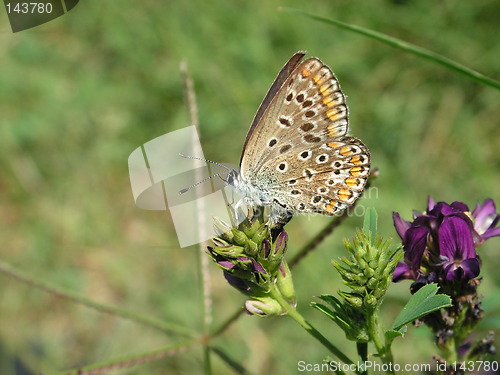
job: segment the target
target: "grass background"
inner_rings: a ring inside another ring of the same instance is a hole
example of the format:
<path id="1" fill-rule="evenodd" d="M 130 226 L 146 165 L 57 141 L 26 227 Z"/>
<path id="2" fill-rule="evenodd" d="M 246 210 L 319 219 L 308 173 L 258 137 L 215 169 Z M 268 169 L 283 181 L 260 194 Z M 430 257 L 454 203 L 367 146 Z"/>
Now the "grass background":
<path id="1" fill-rule="evenodd" d="M 212 0 L 171 1 L 85 0 L 65 16 L 36 28 L 12 34 L 4 11 L 0 16 L 0 217 L 1 259 L 29 274 L 91 298 L 200 331 L 202 317 L 197 248 L 179 249 L 169 213 L 139 210 L 134 204 L 129 184 L 127 158 L 134 149 L 161 134 L 190 125 L 178 65 L 185 58 L 196 86 L 201 123 L 201 139 L 206 158 L 237 164 L 247 129 L 263 96 L 287 58 L 300 49 L 320 58 L 334 70 L 348 98 L 352 133 L 370 147 L 373 165 L 381 170 L 373 191 L 360 202 L 361 207 L 373 206 L 379 211 L 380 231 L 384 236 L 396 236 L 390 215 L 395 210 L 410 219 L 412 209 L 424 210 L 428 195 L 446 201 L 463 200 L 471 206 L 489 197 L 500 200 L 498 120 L 500 116 L 499 92 L 423 60 L 361 36 L 296 15 L 276 10 L 280 4 L 370 28 L 430 49 L 493 77 L 499 77 L 500 45 L 498 41 L 500 6 L 497 1 L 309 1 L 289 0 L 247 1 Z M 0 374 L 48 373 L 143 352 L 178 342 L 180 338 L 89 309 L 0 275 Z M 326 351 L 288 318 L 260 319 L 244 316 L 213 342 L 254 373 L 296 374 L 298 360 L 320 363 Z M 343 253 L 342 240 L 363 222 L 354 216 L 293 271 L 301 312 L 353 357 L 354 346 L 344 342 L 344 335 L 308 305 L 314 295 L 337 291 L 342 286 L 329 261 Z M 481 333 L 500 328 L 500 285 L 498 239 L 492 239 L 481 248 L 485 319 L 478 328 Z M 197 348 L 167 358 L 125 370 L 119 374 L 202 374 L 202 351 Z M 428 363 L 434 351 L 429 330 L 410 328 L 408 335 L 394 346 L 398 363 Z M 226 284 L 216 266 L 210 267 L 214 322 L 223 322 L 244 300 Z M 296 217 L 287 227 L 290 237 L 289 253 L 293 254 L 327 222 L 327 218 Z M 388 326 L 408 297 L 408 282 L 393 285 L 382 311 Z M 213 357 L 214 374 L 234 373 L 219 358 Z"/>

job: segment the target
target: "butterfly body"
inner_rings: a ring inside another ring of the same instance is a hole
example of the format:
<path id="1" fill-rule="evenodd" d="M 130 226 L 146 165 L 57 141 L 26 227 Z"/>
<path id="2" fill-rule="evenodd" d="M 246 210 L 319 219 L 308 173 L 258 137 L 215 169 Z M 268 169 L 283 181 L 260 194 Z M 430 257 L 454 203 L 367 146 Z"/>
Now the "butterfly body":
<path id="1" fill-rule="evenodd" d="M 247 135 L 241 158 L 239 172 L 233 171 L 227 182 L 236 188 L 252 206 L 270 206 L 274 212 L 305 213 L 318 213 L 326 215 L 334 215 L 342 211 L 356 200 L 363 191 L 370 169 L 370 154 L 365 145 L 358 139 L 347 135 L 348 129 L 348 111 L 343 94 L 337 80 L 330 69 L 317 58 L 311 58 L 301 61 L 305 53 L 299 52 L 294 55 L 282 69 L 267 94 L 256 115 Z"/>

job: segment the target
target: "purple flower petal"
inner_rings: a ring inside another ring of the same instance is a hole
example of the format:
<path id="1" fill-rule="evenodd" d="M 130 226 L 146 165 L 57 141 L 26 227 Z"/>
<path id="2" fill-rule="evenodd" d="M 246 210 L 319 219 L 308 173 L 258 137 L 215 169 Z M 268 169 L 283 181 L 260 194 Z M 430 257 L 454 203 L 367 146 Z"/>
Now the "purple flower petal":
<path id="1" fill-rule="evenodd" d="M 261 250 L 264 254 L 264 258 L 268 258 L 270 254 L 271 250 L 271 245 L 269 241 L 270 240 L 265 239 L 262 241 Z"/>
<path id="2" fill-rule="evenodd" d="M 429 196 L 428 199 L 427 207 L 427 211 L 425 212 L 429 212 L 433 209 L 436 204 L 436 203 L 433 199 L 433 198 Z"/>
<path id="3" fill-rule="evenodd" d="M 500 228 L 496 228 L 497 223 L 498 224 L 500 217 L 496 212 L 496 207 L 494 201 L 491 199 L 486 199 L 481 206 L 478 204 L 472 214 L 474 218 L 474 228 L 481 240 L 481 242 L 491 237 L 498 236 L 500 235 Z"/>
<path id="4" fill-rule="evenodd" d="M 474 278 L 478 276 L 480 271 L 479 261 L 476 257 L 471 259 L 467 259 L 459 263 L 454 262 L 447 265 L 444 270 L 445 274 L 445 278 L 448 280 L 469 280 Z"/>
<path id="5" fill-rule="evenodd" d="M 406 231 L 410 228 L 411 224 L 410 222 L 404 220 L 400 217 L 399 213 L 393 212 L 393 219 L 395 228 L 397 232 L 401 239 L 404 239 Z"/>
<path id="6" fill-rule="evenodd" d="M 252 263 L 256 272 L 260 273 L 267 274 L 267 272 L 258 262 L 253 259 L 251 259 L 252 261 Z"/>
<path id="7" fill-rule="evenodd" d="M 461 280 L 463 276 L 463 269 L 458 266 L 457 264 L 453 263 L 448 263 L 444 269 L 445 278 L 448 280 Z"/>
<path id="8" fill-rule="evenodd" d="M 485 240 L 491 237 L 498 236 L 500 236 L 500 227 L 496 227 L 498 228 L 490 228 L 485 232 L 481 235 L 481 239 Z M 498 221 L 498 218 L 495 222 L 495 226 Z"/>
<path id="9" fill-rule="evenodd" d="M 221 247 L 229 247 L 230 245 L 224 242 L 217 238 L 213 238 L 212 240 L 215 244 L 216 246 Z"/>
<path id="10" fill-rule="evenodd" d="M 260 316 L 264 316 L 267 314 L 260 308 L 264 305 L 263 303 L 259 301 L 247 300 L 245 303 L 245 307 L 248 313 Z"/>
<path id="11" fill-rule="evenodd" d="M 461 262 L 461 267 L 464 271 L 465 277 L 468 279 L 472 279 L 478 276 L 480 272 L 480 263 L 478 258 L 471 258 L 465 260 Z"/>
<path id="12" fill-rule="evenodd" d="M 476 254 L 473 241 L 472 232 L 467 222 L 460 217 L 456 216 L 450 216 L 444 218 L 438 232 L 440 255 L 447 257 L 450 261 L 457 260 L 462 260 L 470 258 L 475 258 Z"/>
<path id="13" fill-rule="evenodd" d="M 486 199 L 483 203 L 482 205 L 476 204 L 476 206 L 473 212 L 472 211 L 472 215 L 476 220 L 476 222 L 483 222 L 485 219 L 491 215 L 495 215 L 496 213 L 496 207 L 494 201 L 491 199 Z"/>
<path id="14" fill-rule="evenodd" d="M 279 267 L 279 270 L 282 276 L 282 277 L 286 277 L 286 270 L 282 262 Z"/>
<path id="15" fill-rule="evenodd" d="M 280 251 L 285 251 L 287 243 L 288 237 L 287 233 L 283 230 L 278 236 L 278 237 L 276 240 L 276 245 L 274 253 L 276 254 Z"/>
<path id="16" fill-rule="evenodd" d="M 235 268 L 235 264 L 230 261 L 224 260 L 220 261 L 218 261 L 217 264 L 222 267 L 228 270 Z"/>
<path id="17" fill-rule="evenodd" d="M 395 271 L 393 275 L 393 280 L 394 282 L 398 282 L 405 279 L 409 279 L 412 278 L 410 267 L 405 263 L 401 262 L 398 262 Z"/>
<path id="18" fill-rule="evenodd" d="M 253 290 L 252 289 L 247 282 L 246 282 L 240 278 L 234 276 L 226 272 L 223 272 L 225 278 L 231 286 L 243 292 L 244 293 L 249 293 Z"/>
<path id="19" fill-rule="evenodd" d="M 469 212 L 469 208 L 468 207 L 465 203 L 457 201 L 454 201 L 450 206 L 459 211 L 464 212 Z"/>
<path id="20" fill-rule="evenodd" d="M 415 273 L 420 267 L 423 254 L 426 247 L 428 237 L 429 233 L 429 228 L 424 226 L 417 226 L 409 228 L 406 232 L 404 242 L 405 260 L 411 267 Z"/>

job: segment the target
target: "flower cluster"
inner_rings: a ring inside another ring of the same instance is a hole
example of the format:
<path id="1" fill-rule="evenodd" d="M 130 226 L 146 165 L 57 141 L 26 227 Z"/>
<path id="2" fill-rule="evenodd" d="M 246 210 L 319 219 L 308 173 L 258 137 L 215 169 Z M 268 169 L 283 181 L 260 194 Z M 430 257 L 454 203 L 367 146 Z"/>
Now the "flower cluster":
<path id="1" fill-rule="evenodd" d="M 208 247 L 209 254 L 213 261 L 224 271 L 224 275 L 229 284 L 247 296 L 253 298 L 244 304 L 249 313 L 260 316 L 283 314 L 284 311 L 280 303 L 273 298 L 271 291 L 277 291 L 291 305 L 295 305 L 295 294 L 289 268 L 284 259 L 284 254 L 287 248 L 288 236 L 282 227 L 271 227 L 260 218 L 252 220 L 246 220 L 236 228 L 232 228 L 216 220 L 216 226 L 223 234 L 211 240 L 214 246 Z"/>
<path id="2" fill-rule="evenodd" d="M 419 320 L 431 328 L 435 334 L 437 344 L 444 354 L 444 358 L 437 357 L 438 361 L 446 362 L 449 358 L 460 358 L 464 360 L 478 360 L 487 358 L 495 352 L 492 333 L 484 339 L 475 343 L 471 343 L 471 335 L 474 328 L 483 316 L 480 297 L 476 291 L 481 281 L 478 277 L 480 270 L 480 261 L 476 249 L 489 238 L 500 235 L 500 227 L 496 227 L 500 218 L 492 199 L 487 199 L 470 212 L 466 204 L 459 202 L 448 204 L 444 202 L 435 203 L 430 197 L 426 213 L 414 213 L 414 219 L 411 223 L 403 220 L 397 212 L 393 216 L 395 226 L 404 246 L 404 262 L 399 262 L 393 277 L 393 282 L 408 279 L 415 280 L 410 288 L 412 293 L 429 283 L 437 283 L 441 292 L 451 296 L 452 305 L 425 316 Z"/>
<path id="3" fill-rule="evenodd" d="M 344 240 L 344 245 L 348 253 L 348 257 L 343 257 L 332 263 L 343 279 L 343 284 L 349 287 L 350 291 L 338 291 L 340 299 L 330 295 L 319 296 L 322 300 L 328 303 L 330 307 L 318 304 L 313 304 L 314 307 L 319 309 L 326 314 L 343 329 L 348 339 L 360 342 L 368 342 L 374 336 L 372 324 L 378 308 L 390 284 L 392 275 L 398 262 L 402 257 L 401 247 L 393 247 L 390 240 L 384 240 L 377 235 L 373 235 L 369 232 L 358 230 L 352 241 Z"/>
<path id="4" fill-rule="evenodd" d="M 396 229 L 403 242 L 405 254 L 404 261 L 399 263 L 394 275 L 394 281 L 409 279 L 415 280 L 414 290 L 425 284 L 432 282 L 444 283 L 449 282 L 466 282 L 478 276 L 480 269 L 480 262 L 476 250 L 484 241 L 491 237 L 500 235 L 500 227 L 496 227 L 500 217 L 496 212 L 495 203 L 490 199 L 485 200 L 482 205 L 478 204 L 471 214 L 466 204 L 459 202 L 449 204 L 442 202 L 435 203 L 430 197 L 427 210 L 424 214 L 415 213 L 413 222 L 404 221 L 398 213 L 394 213 L 393 218 Z"/>
<path id="5" fill-rule="evenodd" d="M 352 243 L 347 240 L 344 241 L 344 245 L 350 257 L 344 257 L 337 261 L 332 261 L 332 264 L 337 270 L 343 279 L 343 283 L 351 289 L 351 292 L 339 292 L 340 296 L 348 303 L 354 307 L 358 308 L 363 307 L 367 309 L 372 309 L 380 304 L 382 298 L 385 294 L 390 283 L 391 277 L 401 256 L 398 252 L 399 248 L 393 248 L 390 241 L 385 241 L 377 236 L 373 242 L 366 232 L 357 230 L 357 237 L 354 237 Z"/>

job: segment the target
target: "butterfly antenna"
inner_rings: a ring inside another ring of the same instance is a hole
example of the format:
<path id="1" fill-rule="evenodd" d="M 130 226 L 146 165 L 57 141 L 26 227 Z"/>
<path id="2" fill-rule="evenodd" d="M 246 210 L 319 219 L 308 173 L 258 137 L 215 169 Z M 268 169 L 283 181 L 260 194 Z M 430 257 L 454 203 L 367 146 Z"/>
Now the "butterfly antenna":
<path id="1" fill-rule="evenodd" d="M 217 177 L 224 173 L 225 172 L 220 172 L 222 173 L 219 173 L 209 176 L 198 182 L 189 187 L 183 189 L 179 191 L 180 196 L 181 195 L 185 193 L 195 187 L 201 184 L 214 177 Z"/>
<path id="2" fill-rule="evenodd" d="M 179 156 L 185 158 L 190 159 L 194 159 L 203 161 L 211 163 L 219 166 L 224 168 L 229 171 L 233 170 L 232 169 L 220 163 L 216 162 L 206 159 L 198 157 L 187 155 L 180 153 L 179 152 Z M 214 177 L 218 175 L 215 175 L 211 177 Z M 202 182 L 206 180 L 205 178 L 205 180 L 199 182 Z"/>

